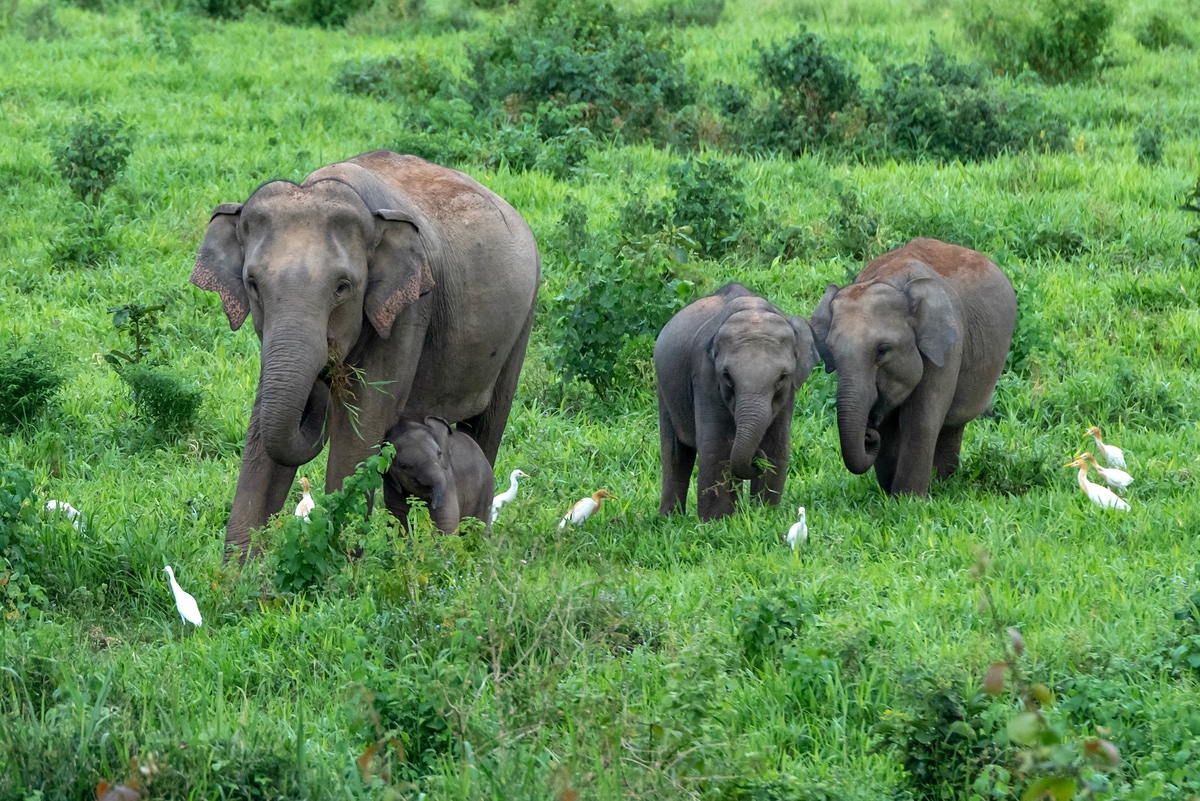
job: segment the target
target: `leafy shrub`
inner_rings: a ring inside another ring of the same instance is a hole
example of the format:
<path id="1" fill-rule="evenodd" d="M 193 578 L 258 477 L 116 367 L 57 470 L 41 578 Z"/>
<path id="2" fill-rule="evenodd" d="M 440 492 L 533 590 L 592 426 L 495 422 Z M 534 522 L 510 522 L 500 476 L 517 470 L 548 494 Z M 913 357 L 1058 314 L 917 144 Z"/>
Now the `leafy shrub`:
<path id="1" fill-rule="evenodd" d="M 394 446 L 385 442 L 381 451 L 357 466 L 355 471 L 345 479 L 341 489 L 321 497 L 306 520 L 287 511 L 276 519 L 273 530 L 268 529 L 274 539 L 269 557 L 274 587 L 283 592 L 296 593 L 316 588 L 338 572 L 346 562 L 346 550 L 361 545 L 367 534 L 368 498 L 382 488 L 382 475 L 387 472 L 395 455 Z"/>
<path id="2" fill-rule="evenodd" d="M 112 229 L 114 217 L 105 206 L 90 206 L 84 203 L 75 203 L 71 212 L 64 216 L 64 229 L 49 242 L 48 255 L 52 266 L 57 269 L 94 268 L 105 266 L 115 259 L 119 251 L 117 241 Z"/>
<path id="3" fill-rule="evenodd" d="M 726 5 L 725 0 L 680 0 L 653 7 L 645 14 L 652 23 L 677 27 L 699 26 L 712 27 L 718 23 Z"/>
<path id="4" fill-rule="evenodd" d="M 837 196 L 838 208 L 828 219 L 831 243 L 838 253 L 851 256 L 860 262 L 883 250 L 880 238 L 880 225 L 876 213 L 870 210 L 864 210 L 860 195 L 856 192 L 842 189 Z M 847 277 L 847 283 L 852 282 L 860 270 L 859 264 L 852 264 L 850 273 Z"/>
<path id="5" fill-rule="evenodd" d="M 26 39 L 31 41 L 40 40 L 51 41 L 67 37 L 67 30 L 57 19 L 55 7 L 52 2 L 45 2 L 34 6 L 25 17 L 25 27 L 24 34 Z"/>
<path id="6" fill-rule="evenodd" d="M 334 90 L 350 94 L 357 94 L 392 100 L 426 100 L 443 93 L 452 86 L 453 80 L 449 70 L 439 63 L 430 61 L 421 54 L 399 54 L 381 58 L 367 57 L 354 61 L 342 62 L 334 82 Z"/>
<path id="7" fill-rule="evenodd" d="M 185 16 L 181 14 L 154 14 L 148 9 L 143 9 L 140 18 L 142 27 L 149 40 L 152 49 L 156 52 L 175 59 L 187 59 L 192 55 L 193 49 L 190 27 Z"/>
<path id="8" fill-rule="evenodd" d="M 68 130 L 66 141 L 55 147 L 53 155 L 57 169 L 78 199 L 94 205 L 118 177 L 132 152 L 132 133 L 120 116 L 109 117 L 97 112 L 78 118 Z"/>
<path id="9" fill-rule="evenodd" d="M 666 321 L 688 301 L 692 283 L 674 276 L 681 254 L 692 244 L 681 231 L 666 225 L 647 234 L 629 227 L 627 239 L 613 241 L 591 238 L 577 250 L 564 252 L 565 259 L 577 267 L 579 276 L 549 304 L 551 349 L 549 355 L 551 368 L 568 380 L 577 376 L 602 394 L 612 385 L 628 342 L 643 336 L 653 339 Z M 581 225 L 586 227 L 586 212 L 577 207 L 564 214 L 565 225 L 573 238 Z M 662 215 L 661 209 L 649 210 L 636 202 L 627 206 L 622 216 Z"/>
<path id="10" fill-rule="evenodd" d="M 29 472 L 16 466 L 0 469 L 0 607 L 6 620 L 15 620 L 27 614 L 36 602 L 46 602 L 44 591 L 30 579 L 26 571 L 26 549 L 29 545 L 28 536 L 37 502 Z"/>
<path id="11" fill-rule="evenodd" d="M 1172 46 L 1178 46 L 1184 48 L 1189 48 L 1193 45 L 1190 37 L 1180 29 L 1176 20 L 1160 12 L 1154 12 L 1139 25 L 1136 32 L 1136 38 L 1140 45 L 1149 50 L 1162 50 Z"/>
<path id="12" fill-rule="evenodd" d="M 1174 618 L 1181 623 L 1176 636 L 1177 640 L 1170 649 L 1170 658 L 1177 670 L 1194 674 L 1200 677 L 1200 590 L 1191 595 L 1186 605 L 1174 613 Z"/>
<path id="13" fill-rule="evenodd" d="M 743 182 L 725 161 L 709 156 L 692 158 L 670 165 L 667 172 L 668 182 L 673 193 L 671 219 L 675 226 L 690 229 L 690 237 L 695 243 L 698 254 L 707 258 L 715 258 L 725 254 L 735 246 L 742 229 L 746 213 Z"/>
<path id="14" fill-rule="evenodd" d="M 882 747 L 893 751 L 904 766 L 918 799 L 958 799 L 987 765 L 1001 762 L 1003 753 L 993 740 L 1000 730 L 999 722 L 987 713 L 991 703 L 985 694 L 967 693 L 964 681 L 938 677 L 921 669 L 906 674 L 898 684 L 901 689 L 891 708 L 884 711 L 875 728 Z"/>
<path id="15" fill-rule="evenodd" d="M 466 100 L 459 98 L 450 99 L 434 98 L 429 101 L 404 110 L 398 118 L 398 132 L 391 148 L 398 152 L 413 154 L 439 164 L 452 166 L 469 163 L 479 156 L 482 141 L 491 133 L 490 120 L 481 117 Z"/>
<path id="16" fill-rule="evenodd" d="M 751 134 L 754 143 L 773 149 L 783 149 L 798 153 L 810 146 L 829 139 L 839 128 L 837 114 L 861 103 L 858 77 L 848 62 L 829 52 L 822 37 L 810 32 L 802 33 L 782 43 L 765 48 L 755 43 L 759 53 L 757 70 L 760 77 L 774 93 L 775 99 L 764 109 L 753 110 L 750 115 L 757 134 Z"/>
<path id="17" fill-rule="evenodd" d="M 454 668 L 441 657 L 428 666 L 410 660 L 404 664 L 406 670 L 383 674 L 371 680 L 370 685 L 357 685 L 352 690 L 359 714 L 350 721 L 352 735 L 369 743 L 368 752 L 395 780 L 414 781 L 435 770 L 440 759 L 452 752 L 454 745 L 451 723 L 452 710 L 448 706 L 447 684 L 454 684 Z"/>
<path id="18" fill-rule="evenodd" d="M 506 124 L 493 134 L 484 148 L 487 152 L 485 163 L 490 167 L 504 165 L 511 169 L 520 171 L 538 169 L 560 179 L 569 177 L 584 159 L 594 144 L 595 138 L 590 130 L 582 124 L 587 108 L 586 103 L 562 107 L 544 103 L 538 106 L 537 113 L 522 112 L 512 124 Z"/>
<path id="19" fill-rule="evenodd" d="M 782 659 L 786 648 L 796 642 L 804 628 L 812 622 L 813 611 L 808 600 L 790 586 L 778 586 L 761 592 L 744 595 L 735 600 L 732 611 L 736 633 L 746 662 L 752 666 L 762 666 L 765 662 Z"/>
<path id="20" fill-rule="evenodd" d="M 670 129 L 669 116 L 690 101 L 691 92 L 668 31 L 651 26 L 645 18 L 627 15 L 603 0 L 537 0 L 521 6 L 512 22 L 470 55 L 476 92 L 476 108 L 489 108 L 494 98 L 503 98 L 510 116 L 526 107 L 546 102 L 559 106 L 586 104 L 588 113 L 582 124 L 598 135 L 620 133 L 631 140 L 664 135 Z"/>
<path id="21" fill-rule="evenodd" d="M 1179 208 L 1184 211 L 1198 216 L 1194 218 L 1195 226 L 1186 234 L 1183 246 L 1184 252 L 1192 261 L 1200 259 L 1200 176 L 1198 176 L 1194 187 L 1185 195 L 1184 202 Z"/>
<path id="22" fill-rule="evenodd" d="M 1026 65 L 1047 80 L 1060 82 L 1084 79 L 1096 74 L 1104 65 L 1104 56 L 1115 15 L 1113 8 L 1104 0 L 1042 0 L 1032 5 L 1007 3 L 1002 0 L 989 0 L 966 7 L 965 29 L 968 35 L 989 51 L 993 63 L 1011 73 L 1019 73 Z"/>
<path id="23" fill-rule="evenodd" d="M 958 63 L 932 41 L 926 63 L 884 67 L 882 74 L 882 84 L 874 98 L 875 116 L 879 121 L 887 152 L 927 153 L 943 159 L 973 160 L 993 157 L 1003 151 L 1038 144 L 1061 147 L 1066 138 L 1066 126 L 1062 117 L 1045 111 L 1041 102 L 1027 95 L 1013 91 L 1004 92 L 988 81 L 986 70 L 980 65 Z"/>
<path id="24" fill-rule="evenodd" d="M 268 6 L 273 15 L 285 23 L 295 25 L 310 25 L 326 28 L 343 27 L 351 16 L 370 7 L 372 0 L 273 0 Z"/>
<path id="25" fill-rule="evenodd" d="M 140 364 L 124 366 L 119 371 L 121 378 L 129 387 L 137 409 L 156 426 L 173 431 L 185 430 L 193 425 L 204 396 L 199 389 L 163 368 Z"/>
<path id="26" fill-rule="evenodd" d="M 1158 165 L 1162 159 L 1163 130 L 1161 126 L 1143 123 L 1134 131 L 1134 142 L 1139 163 L 1149 165 Z"/>
<path id="27" fill-rule="evenodd" d="M 38 416 L 54 397 L 64 380 L 56 361 L 56 354 L 45 346 L 31 342 L 20 342 L 13 336 L 0 355 L 0 430 L 9 430 L 25 425 Z"/>
<path id="28" fill-rule="evenodd" d="M 256 7 L 261 9 L 266 7 L 258 0 L 189 0 L 190 5 L 204 15 L 219 19 L 240 19 L 249 8 Z"/>

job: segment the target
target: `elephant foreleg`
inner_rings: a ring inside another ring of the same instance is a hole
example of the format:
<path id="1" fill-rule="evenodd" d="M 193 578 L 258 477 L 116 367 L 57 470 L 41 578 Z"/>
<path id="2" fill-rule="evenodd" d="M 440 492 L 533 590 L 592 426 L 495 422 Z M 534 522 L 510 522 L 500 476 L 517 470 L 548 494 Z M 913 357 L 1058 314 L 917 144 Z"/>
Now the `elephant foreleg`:
<path id="1" fill-rule="evenodd" d="M 891 493 L 896 473 L 900 444 L 900 432 L 897 423 L 897 416 L 893 413 L 879 426 L 880 446 L 874 465 L 877 480 L 882 490 L 886 493 Z"/>
<path id="2" fill-rule="evenodd" d="M 941 426 L 941 415 L 934 421 L 929 413 L 918 405 L 904 408 L 899 417 L 899 451 L 895 475 L 889 491 L 891 495 L 904 494 L 927 496 L 929 491 L 934 462 L 934 452 Z"/>
<path id="3" fill-rule="evenodd" d="M 730 461 L 730 454 L 732 447 L 732 436 L 711 435 L 707 438 L 698 442 L 699 475 L 697 489 L 697 505 L 699 518 L 704 521 L 720 518 L 733 513 L 737 497 L 737 483 L 733 477 Z M 697 433 L 699 438 L 705 430 L 702 426 Z"/>
<path id="4" fill-rule="evenodd" d="M 269 516 L 283 507 L 296 475 L 297 467 L 280 465 L 269 458 L 261 439 L 258 420 L 258 400 L 256 399 L 248 429 L 233 505 L 226 529 L 225 558 L 229 558 L 235 550 L 239 552 L 241 562 L 258 554 L 258 547 L 252 553 L 249 544 L 251 530 L 265 525 Z"/>
<path id="5" fill-rule="evenodd" d="M 660 515 L 686 512 L 686 501 L 696 457 L 696 450 L 680 441 L 676 430 L 660 397 L 659 404 L 660 448 L 662 468 L 662 483 L 660 507 L 659 511 Z"/>
<path id="6" fill-rule="evenodd" d="M 938 480 L 946 479 L 958 469 L 961 447 L 965 426 L 946 426 L 941 430 L 936 443 L 934 455 L 934 465 Z"/>
<path id="7" fill-rule="evenodd" d="M 781 502 L 786 481 L 790 452 L 790 429 L 793 405 L 789 402 L 784 409 L 772 422 L 765 433 L 761 445 L 761 449 L 769 465 L 764 471 L 753 478 L 750 485 L 752 496 L 761 502 L 772 505 L 777 505 Z"/>

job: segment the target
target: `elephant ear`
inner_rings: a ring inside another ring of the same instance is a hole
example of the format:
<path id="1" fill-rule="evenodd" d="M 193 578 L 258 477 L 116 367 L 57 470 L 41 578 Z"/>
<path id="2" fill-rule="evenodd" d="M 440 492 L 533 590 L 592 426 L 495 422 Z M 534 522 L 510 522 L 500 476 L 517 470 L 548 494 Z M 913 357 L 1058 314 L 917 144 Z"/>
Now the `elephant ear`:
<path id="1" fill-rule="evenodd" d="M 792 326 L 796 336 L 796 370 L 793 381 L 794 388 L 798 389 L 802 385 L 821 358 L 816 346 L 814 334 L 809 321 L 800 316 L 791 316 L 787 318 Z"/>
<path id="2" fill-rule="evenodd" d="M 933 277 L 922 277 L 910 281 L 906 287 L 918 349 L 936 367 L 944 366 L 947 350 L 963 337 L 957 323 L 952 301 L 941 280 Z"/>
<path id="3" fill-rule="evenodd" d="M 433 436 L 435 441 L 442 452 L 443 456 L 447 456 L 449 451 L 448 442 L 453 433 L 450 423 L 443 418 L 436 416 L 428 416 L 424 418 L 424 425 L 429 429 Z"/>
<path id="4" fill-rule="evenodd" d="M 824 295 L 808 321 L 811 328 L 814 345 L 820 360 L 824 362 L 826 373 L 830 373 L 837 369 L 832 354 L 828 348 L 827 341 L 832 321 L 832 301 L 840 289 L 836 284 L 830 283 Z"/>
<path id="5" fill-rule="evenodd" d="M 434 283 L 428 250 L 415 217 L 407 212 L 390 209 L 380 209 L 374 213 L 379 222 L 379 237 L 368 263 L 368 282 L 364 299 L 364 311 L 379 335 L 385 339 L 389 337 L 395 318 L 422 295 L 432 290 Z"/>
<path id="6" fill-rule="evenodd" d="M 218 292 L 232 331 L 241 327 L 249 311 L 249 300 L 243 277 L 244 253 L 236 230 L 242 208 L 242 203 L 222 203 L 215 208 L 196 258 L 190 281 L 203 290 Z"/>

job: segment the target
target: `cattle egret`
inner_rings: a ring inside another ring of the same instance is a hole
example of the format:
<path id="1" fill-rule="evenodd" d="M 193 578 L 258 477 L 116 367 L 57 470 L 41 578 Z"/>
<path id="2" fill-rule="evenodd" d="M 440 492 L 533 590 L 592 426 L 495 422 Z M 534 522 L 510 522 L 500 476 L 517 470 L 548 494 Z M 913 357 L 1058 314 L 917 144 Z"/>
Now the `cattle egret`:
<path id="1" fill-rule="evenodd" d="M 590 497 L 584 498 L 576 502 L 562 519 L 559 525 L 560 529 L 564 528 L 568 522 L 575 526 L 582 525 L 600 506 L 602 501 L 612 496 L 604 489 L 600 489 Z"/>
<path id="2" fill-rule="evenodd" d="M 48 500 L 44 507 L 46 511 L 55 512 L 60 512 L 66 515 L 68 519 L 72 521 L 72 525 L 76 531 L 81 531 L 82 514 L 66 501 L 52 500 Z"/>
<path id="3" fill-rule="evenodd" d="M 786 541 L 789 546 L 795 549 L 804 544 L 807 540 L 808 534 L 806 519 L 805 507 L 800 506 L 798 510 L 799 521 L 794 523 L 789 530 L 786 536 Z"/>
<path id="4" fill-rule="evenodd" d="M 519 469 L 511 471 L 510 478 L 510 486 L 506 491 L 495 496 L 492 502 L 491 518 L 490 522 L 494 524 L 498 516 L 500 509 L 506 504 L 514 499 L 517 492 L 519 478 L 529 478 L 530 476 Z"/>
<path id="5" fill-rule="evenodd" d="M 1133 477 L 1128 473 L 1122 470 L 1115 468 L 1105 468 L 1100 466 L 1094 456 L 1089 452 L 1085 452 L 1079 458 L 1088 462 L 1091 466 L 1109 486 L 1121 490 L 1126 489 L 1133 480 Z"/>
<path id="6" fill-rule="evenodd" d="M 202 626 L 202 618 L 196 601 L 193 596 L 182 589 L 177 582 L 172 568 L 168 565 L 163 568 L 168 575 L 178 610 L 184 622 L 190 622 L 197 626 Z"/>
<path id="7" fill-rule="evenodd" d="M 1077 458 L 1063 467 L 1079 467 L 1078 482 L 1080 487 L 1094 503 L 1103 508 L 1109 508 L 1127 512 L 1131 506 L 1106 487 L 1092 483 L 1086 477 L 1088 462 L 1081 458 Z"/>
<path id="8" fill-rule="evenodd" d="M 296 517 L 302 517 L 305 521 L 309 521 L 309 514 L 315 507 L 315 503 L 310 493 L 310 485 L 307 477 L 301 477 L 300 482 L 302 486 L 302 497 L 296 508 L 295 513 Z"/>
<path id="9" fill-rule="evenodd" d="M 1092 426 L 1087 431 L 1084 437 L 1090 436 L 1094 438 L 1097 450 L 1105 460 L 1107 464 L 1113 467 L 1124 469 L 1126 464 L 1123 452 L 1121 449 L 1115 446 L 1106 444 L 1102 441 L 1100 428 L 1096 426 Z"/>

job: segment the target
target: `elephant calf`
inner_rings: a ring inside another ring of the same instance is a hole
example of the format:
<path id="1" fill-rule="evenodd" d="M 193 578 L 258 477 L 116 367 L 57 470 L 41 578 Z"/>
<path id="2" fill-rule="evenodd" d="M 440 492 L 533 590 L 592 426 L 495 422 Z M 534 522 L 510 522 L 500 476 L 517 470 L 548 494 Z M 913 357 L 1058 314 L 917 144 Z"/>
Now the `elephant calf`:
<path id="1" fill-rule="evenodd" d="M 732 514 L 736 497 L 735 479 L 750 479 L 752 495 L 773 505 L 780 502 L 786 476 L 795 393 L 819 360 L 810 326 L 804 318 L 787 315 L 740 284 L 732 283 L 684 308 L 663 327 L 654 347 L 663 476 L 660 515 L 684 510 L 693 467 L 699 455 L 698 514 L 705 521 Z"/>
<path id="2" fill-rule="evenodd" d="M 985 411 L 1008 354 L 1016 318 L 1016 295 L 1005 273 L 980 252 L 932 239 L 917 239 L 870 262 L 852 284 L 841 289 L 832 283 L 810 318 L 817 346 L 829 372 L 838 371 L 837 408 L 840 443 L 845 466 L 857 475 L 873 467 L 882 490 L 891 494 L 927 495 L 933 470 L 942 479 L 957 469 L 965 424 Z"/>
<path id="3" fill-rule="evenodd" d="M 403 523 L 407 522 L 410 496 L 419 498 L 426 503 L 432 520 L 441 531 L 448 534 L 456 531 L 463 517 L 474 517 L 489 524 L 494 482 L 492 467 L 478 444 L 465 433 L 457 432 L 443 418 L 428 416 L 421 422 L 402 420 L 387 432 L 385 439 L 394 445 L 396 454 L 391 467 L 384 477 L 383 497 L 387 509 Z"/>

